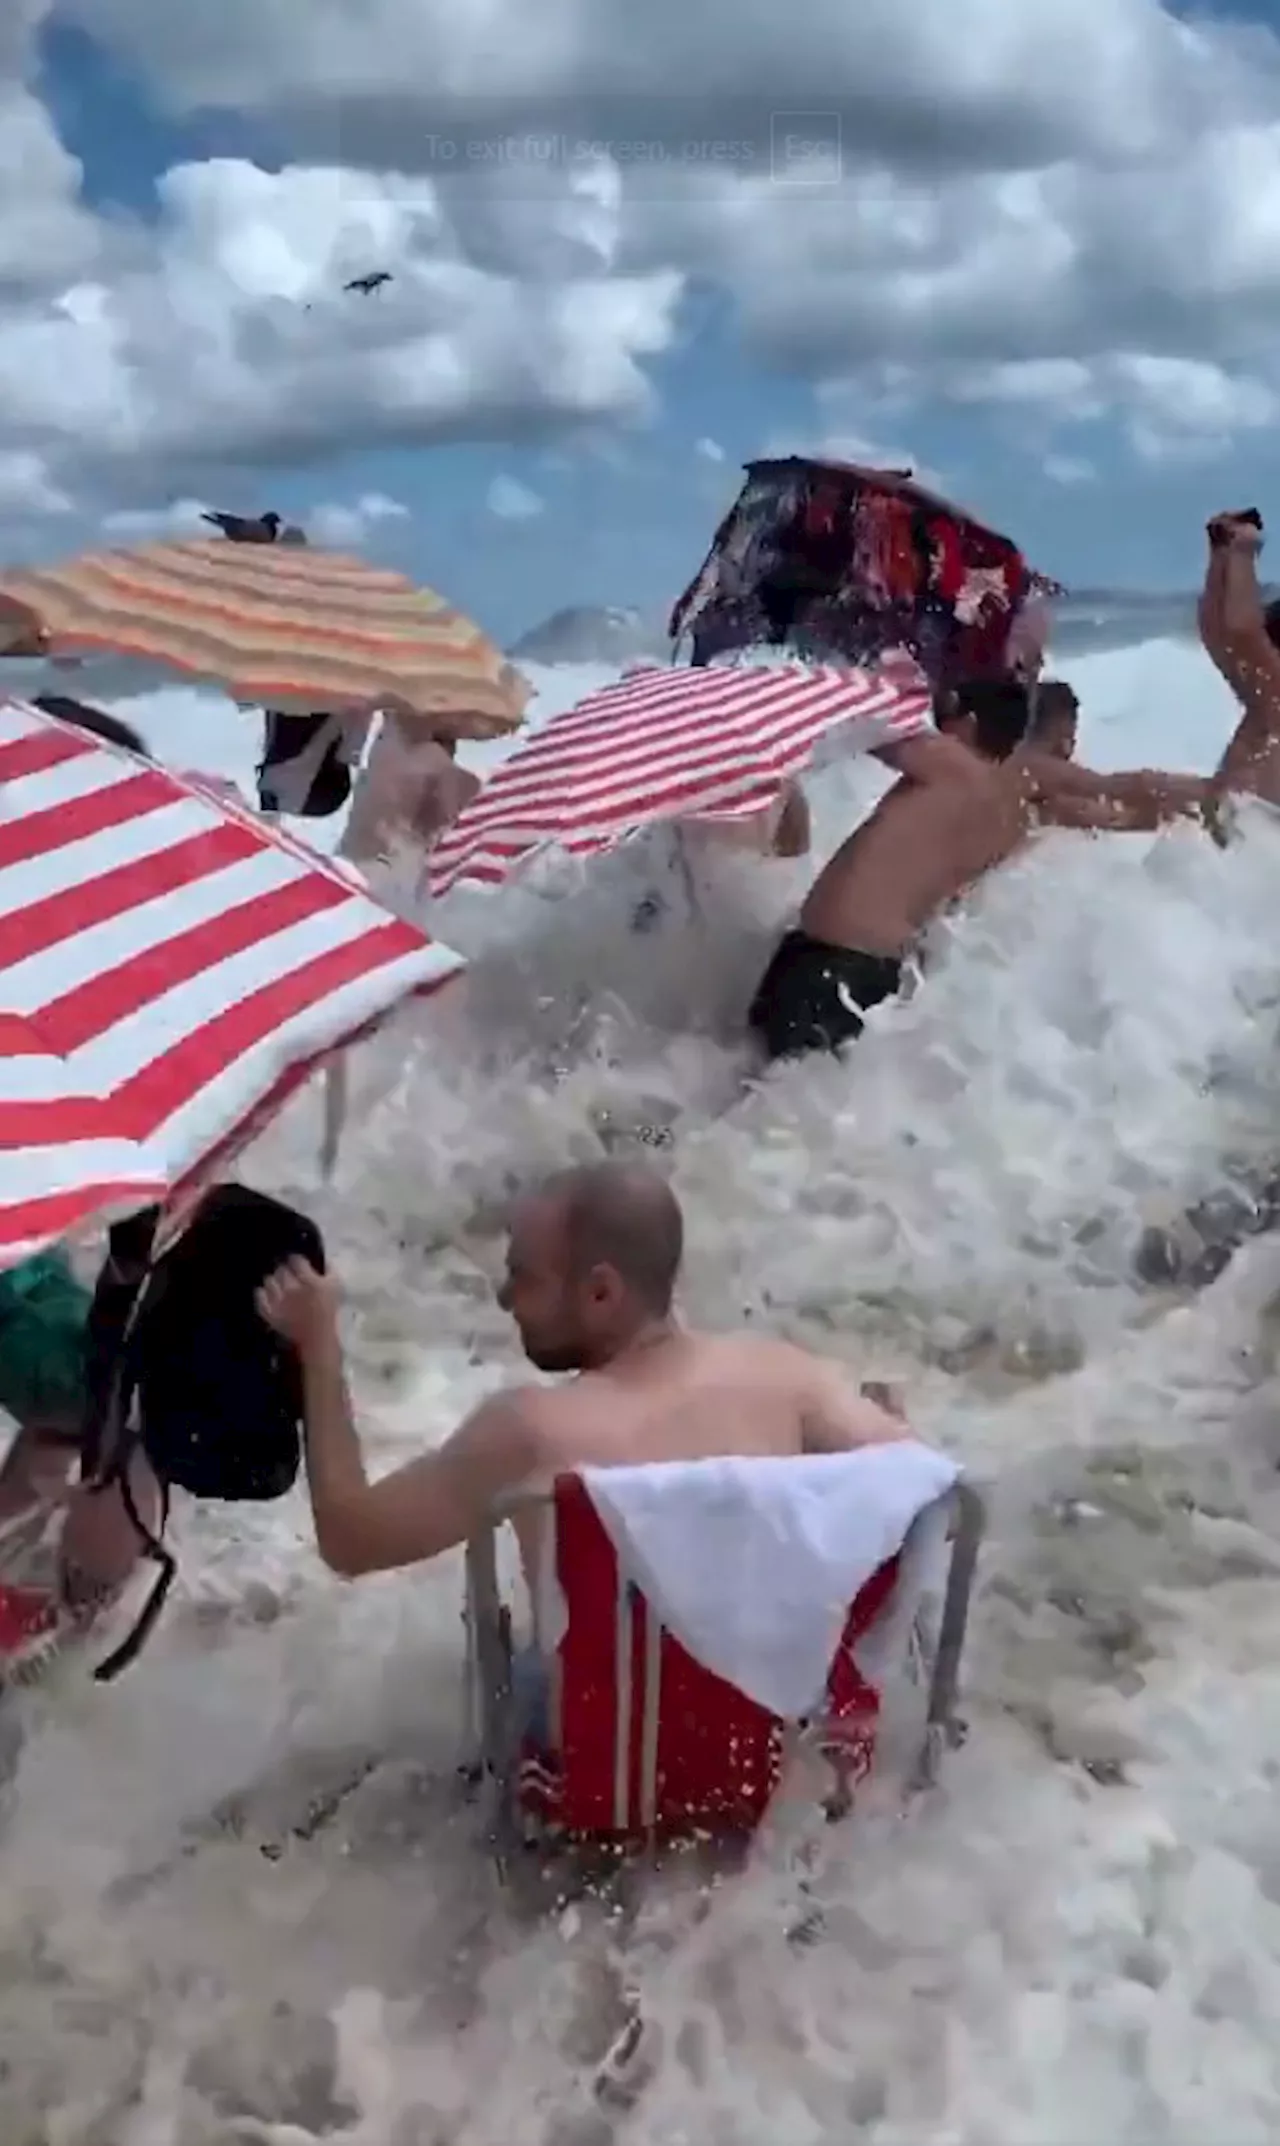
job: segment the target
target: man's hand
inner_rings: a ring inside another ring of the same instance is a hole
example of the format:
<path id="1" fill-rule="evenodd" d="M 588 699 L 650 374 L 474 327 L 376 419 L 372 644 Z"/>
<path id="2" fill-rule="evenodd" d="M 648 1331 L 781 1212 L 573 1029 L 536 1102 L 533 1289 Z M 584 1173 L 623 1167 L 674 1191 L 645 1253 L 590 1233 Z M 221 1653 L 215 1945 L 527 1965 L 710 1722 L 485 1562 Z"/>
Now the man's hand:
<path id="1" fill-rule="evenodd" d="M 1261 550 L 1264 539 L 1264 531 L 1259 521 L 1238 510 L 1214 515 L 1207 524 L 1207 533 L 1211 548 L 1229 547 L 1255 553 Z"/>
<path id="2" fill-rule="evenodd" d="M 294 1257 L 269 1277 L 256 1296 L 257 1309 L 263 1320 L 304 1358 L 332 1341 L 337 1331 L 338 1290 L 332 1277 L 321 1275 L 302 1257 Z"/>

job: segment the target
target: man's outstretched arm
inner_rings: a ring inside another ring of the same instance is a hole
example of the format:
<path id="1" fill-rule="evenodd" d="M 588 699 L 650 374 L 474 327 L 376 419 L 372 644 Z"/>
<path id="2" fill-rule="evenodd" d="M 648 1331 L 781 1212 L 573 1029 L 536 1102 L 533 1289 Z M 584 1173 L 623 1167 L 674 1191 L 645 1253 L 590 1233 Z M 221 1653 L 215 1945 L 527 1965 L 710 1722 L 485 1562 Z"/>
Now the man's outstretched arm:
<path id="1" fill-rule="evenodd" d="M 530 1408 L 519 1393 L 500 1395 L 481 1405 L 441 1447 L 370 1483 L 351 1412 L 337 1322 L 337 1299 L 332 1282 L 298 1259 L 274 1275 L 259 1294 L 260 1314 L 296 1351 L 302 1371 L 307 1479 L 319 1554 L 331 1570 L 346 1578 L 400 1568 L 428 1560 L 461 1543 L 487 1523 L 496 1500 L 528 1479 L 538 1465 L 539 1446 Z"/>
<path id="2" fill-rule="evenodd" d="M 1160 770 L 1134 770 L 1103 774 L 1044 754 L 1029 753 L 1025 762 L 1031 782 L 1031 800 L 1041 823 L 1071 828 L 1117 831 L 1151 831 L 1179 817 L 1203 816 L 1213 805 L 1217 789 L 1207 777 Z"/>

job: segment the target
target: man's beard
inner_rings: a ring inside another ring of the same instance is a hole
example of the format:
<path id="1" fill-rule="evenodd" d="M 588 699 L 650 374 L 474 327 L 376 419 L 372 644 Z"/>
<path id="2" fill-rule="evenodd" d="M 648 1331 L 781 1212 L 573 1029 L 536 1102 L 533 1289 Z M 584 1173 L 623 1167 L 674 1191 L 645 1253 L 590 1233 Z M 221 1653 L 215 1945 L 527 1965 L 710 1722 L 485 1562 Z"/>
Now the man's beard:
<path id="1" fill-rule="evenodd" d="M 532 1365 L 541 1371 L 553 1374 L 579 1371 L 584 1368 L 585 1358 L 581 1344 L 559 1343 L 542 1343 L 523 1339 L 524 1352 Z"/>

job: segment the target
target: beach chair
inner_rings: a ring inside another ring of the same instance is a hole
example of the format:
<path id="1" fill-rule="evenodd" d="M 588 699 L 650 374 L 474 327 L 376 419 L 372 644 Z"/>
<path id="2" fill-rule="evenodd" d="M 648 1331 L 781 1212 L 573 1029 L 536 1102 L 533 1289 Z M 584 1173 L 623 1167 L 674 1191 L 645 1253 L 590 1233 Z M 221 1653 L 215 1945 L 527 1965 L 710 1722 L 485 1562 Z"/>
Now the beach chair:
<path id="1" fill-rule="evenodd" d="M 960 1737 L 954 1706 L 972 1584 L 986 1514 L 977 1492 L 956 1480 L 918 1512 L 893 1553 L 865 1581 L 852 1602 L 830 1667 L 822 1711 L 805 1720 L 785 1719 L 706 1666 L 662 1623 L 642 1589 L 629 1577 L 582 1478 L 560 1477 L 550 1491 L 509 1501 L 467 1549 L 468 1686 L 477 1773 L 485 1785 L 488 1836 L 501 1857 L 521 1843 L 550 1838 L 631 1847 L 661 1840 L 751 1833 L 761 1821 L 797 1739 L 805 1736 L 831 1765 L 828 1816 L 843 1816 L 875 1756 L 882 1692 L 864 1667 L 873 1633 L 891 1634 L 900 1673 L 913 1651 L 927 1681 L 924 1733 L 913 1774 L 920 1785 L 933 1781 L 943 1752 Z M 496 1557 L 498 1530 L 519 1511 L 554 1528 L 554 1566 L 565 1618 L 559 1648 L 559 1735 L 542 1745 L 528 1736 L 514 1685 L 511 1617 L 500 1596 Z M 935 1637 L 923 1643 L 911 1616 L 895 1618 L 902 1578 L 929 1533 L 944 1548 L 946 1577 Z"/>

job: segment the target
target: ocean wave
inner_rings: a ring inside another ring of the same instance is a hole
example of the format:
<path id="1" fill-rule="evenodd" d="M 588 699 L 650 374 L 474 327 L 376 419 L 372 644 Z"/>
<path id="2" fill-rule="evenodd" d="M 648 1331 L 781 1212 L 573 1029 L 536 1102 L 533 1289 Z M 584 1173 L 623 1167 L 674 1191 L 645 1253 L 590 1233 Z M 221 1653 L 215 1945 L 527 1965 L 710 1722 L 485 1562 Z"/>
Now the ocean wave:
<path id="1" fill-rule="evenodd" d="M 534 1917 L 497 1891 L 458 1786 L 460 1603 L 456 1561 L 346 1589 L 319 1570 L 302 1504 L 181 1515 L 182 1593 L 143 1661 L 106 1692 L 72 1673 L 19 1702 L 0 1874 L 0 2105 L 6 2135 L 74 2146 L 448 2139 L 456 2146 L 596 2146 L 623 2118 L 595 2092 L 600 2062 L 638 2004 L 646 2027 L 628 2137 L 797 2146 L 856 2135 L 876 2146 L 1074 2146 L 1083 2137 L 1267 2140 L 1280 2122 L 1271 2029 L 1280 1990 L 1280 1871 L 1273 1820 L 1280 1691 L 1270 1640 L 1280 1548 L 1275 1401 L 1280 1252 L 1261 1239 L 1198 1298 L 1143 1287 L 1132 1254 L 1149 1218 L 1267 1164 L 1277 1120 L 1274 909 L 1280 835 L 1258 814 L 1228 853 L 1197 838 L 1045 837 L 938 940 L 924 990 L 874 1021 L 852 1064 L 789 1067 L 743 1098 L 733 1021 L 797 883 L 791 868 L 706 870 L 691 915 L 652 843 L 597 867 L 586 903 L 573 882 L 453 898 L 438 925 L 475 963 L 459 995 L 408 1014 L 359 1055 L 349 1133 L 334 1183 L 318 1183 L 318 1102 L 306 1097 L 254 1152 L 252 1177 L 311 1206 L 345 1277 L 356 1401 L 378 1466 L 439 1440 L 480 1395 L 522 1368 L 491 1291 L 504 1197 L 544 1167 L 660 1133 L 689 1214 L 689 1315 L 784 1330 L 907 1388 L 914 1418 L 987 1486 L 993 1514 L 964 1697 L 972 1733 L 935 1794 L 904 1814 L 885 1785 L 845 1827 L 816 1827 L 802 1801 L 786 1804 L 742 1875 L 712 1892 L 674 1873 L 616 1919 L 599 1903 Z M 1084 703 L 1084 752 L 1104 764 L 1211 764 L 1233 715 L 1201 657 L 1164 640 L 1070 666 Z M 253 733 L 197 695 L 127 709 L 174 762 L 245 773 Z M 824 775 L 814 801 L 826 847 L 875 794 L 878 776 L 862 765 Z M 668 896 L 661 929 L 641 938 L 624 928 L 640 887 Z M 542 675 L 542 711 L 586 690 L 584 676 Z"/>

